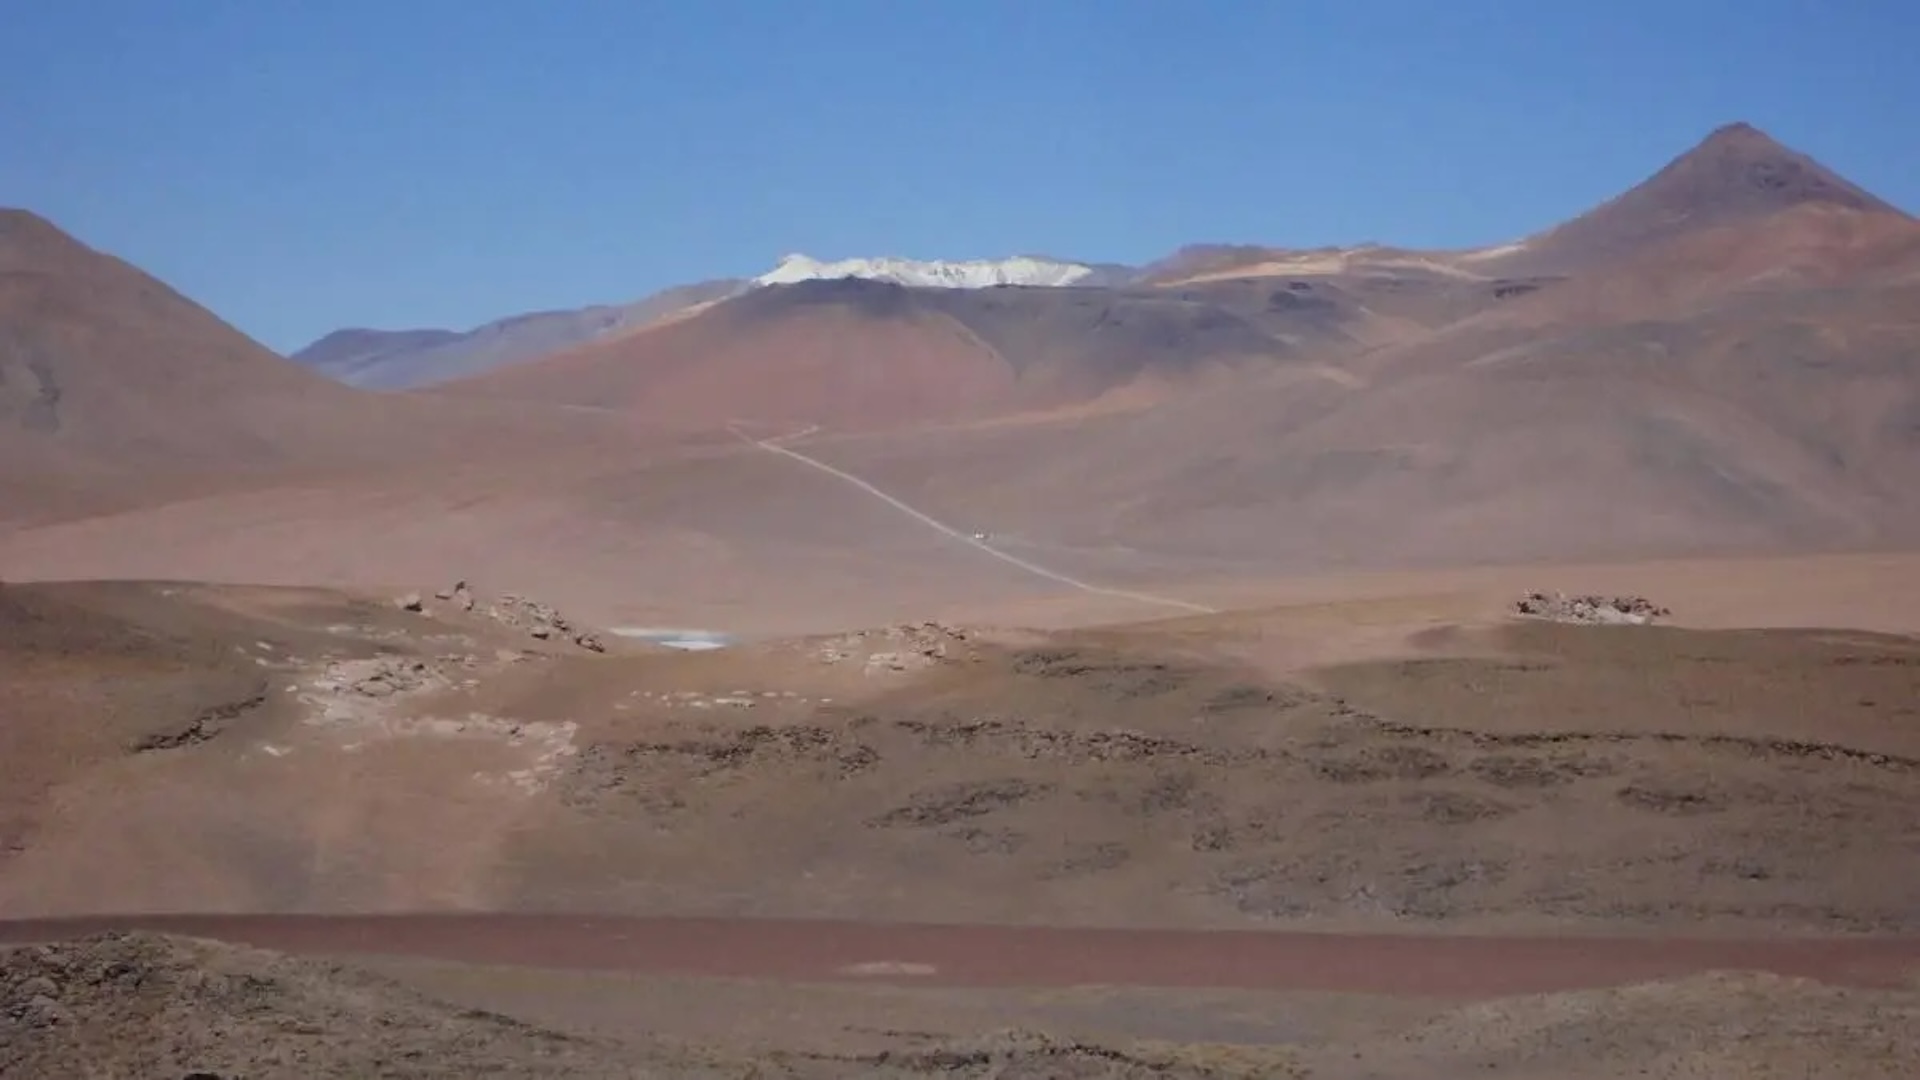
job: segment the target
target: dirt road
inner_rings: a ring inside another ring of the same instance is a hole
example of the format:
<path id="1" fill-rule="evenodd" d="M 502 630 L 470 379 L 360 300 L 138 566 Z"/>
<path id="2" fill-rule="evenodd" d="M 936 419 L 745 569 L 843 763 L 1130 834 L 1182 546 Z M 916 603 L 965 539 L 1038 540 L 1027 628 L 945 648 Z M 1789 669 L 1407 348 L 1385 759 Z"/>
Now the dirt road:
<path id="1" fill-rule="evenodd" d="M 975 536 L 959 530 L 931 516 L 859 477 L 784 445 L 786 441 L 813 433 L 817 428 L 772 439 L 756 439 L 733 428 L 735 436 L 765 451 L 780 455 L 827 474 L 880 500 L 932 529 L 1032 575 L 1087 593 L 1129 600 L 1148 605 L 1199 614 L 1217 613 L 1216 609 L 1180 599 L 1097 585 L 1051 569 L 1001 550 Z"/>
<path id="2" fill-rule="evenodd" d="M 1920 938 L 1787 939 L 1549 938 L 1127 930 L 854 923 L 825 921 L 639 918 L 526 914 L 376 916 L 166 915 L 0 922 L 0 943 L 40 942 L 112 929 L 141 929 L 205 937 L 298 953 L 385 955 L 548 968 L 811 981 L 864 979 L 960 986 L 1130 986 L 1322 991 L 1474 998 L 1617 985 L 1712 970 L 1753 970 L 1860 986 L 1904 986 L 1920 968 Z"/>

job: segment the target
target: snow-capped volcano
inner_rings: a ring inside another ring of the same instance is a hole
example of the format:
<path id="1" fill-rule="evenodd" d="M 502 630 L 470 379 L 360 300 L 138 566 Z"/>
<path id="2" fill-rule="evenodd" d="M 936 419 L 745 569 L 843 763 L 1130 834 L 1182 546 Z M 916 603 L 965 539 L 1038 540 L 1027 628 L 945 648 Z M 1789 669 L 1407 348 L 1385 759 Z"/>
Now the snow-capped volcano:
<path id="1" fill-rule="evenodd" d="M 1088 265 L 1021 256 L 998 260 L 926 261 L 889 257 L 822 262 L 802 254 L 790 254 L 782 258 L 774 270 L 753 279 L 755 285 L 785 284 L 815 279 L 864 278 L 911 286 L 957 288 L 983 288 L 998 285 L 1063 286 L 1079 282 L 1096 272 Z"/>

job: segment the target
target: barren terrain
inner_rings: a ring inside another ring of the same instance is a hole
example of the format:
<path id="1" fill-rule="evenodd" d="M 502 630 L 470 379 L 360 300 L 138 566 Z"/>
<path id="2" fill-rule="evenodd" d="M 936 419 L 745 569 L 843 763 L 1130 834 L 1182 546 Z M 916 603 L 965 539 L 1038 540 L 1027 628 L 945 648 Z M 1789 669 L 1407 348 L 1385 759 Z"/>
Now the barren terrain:
<path id="1" fill-rule="evenodd" d="M 14 916 L 114 911 L 519 910 L 1148 926 L 1515 929 L 1692 928 L 1704 931 L 1911 932 L 1920 885 L 1887 857 L 1912 846 L 1920 653 L 1907 637 L 1827 630 L 1725 631 L 1398 620 L 1398 644 L 1350 613 L 1351 661 L 1296 665 L 1247 641 L 1287 627 L 1290 612 L 1178 618 L 1136 630 L 1022 632 L 912 625 L 689 654 L 617 644 L 603 656 L 558 637 L 517 637 L 514 603 L 484 596 L 474 612 L 437 599 L 421 614 L 317 591 L 102 584 L 6 587 L 9 685 L 22 715 L 6 729 L 11 845 L 0 902 Z"/>
<path id="2" fill-rule="evenodd" d="M 600 976 L 545 970 L 361 959 L 352 966 L 191 939 L 108 935 L 0 953 L 1 1065 L 12 1075 L 65 1075 L 76 1060 L 109 1076 L 402 1077 L 485 1074 L 508 1077 L 967 1077 L 1398 1078 L 1689 1076 L 1792 1077 L 1823 1069 L 1851 1077 L 1900 1078 L 1912 1054 L 1916 999 L 1912 990 L 1853 990 L 1764 975 L 1709 975 L 1629 987 L 1473 1003 L 1336 995 L 1166 992 L 1120 988 L 988 992 Z"/>
<path id="3" fill-rule="evenodd" d="M 19 211 L 0 220 L 0 942 L 0 1074 L 28 1076 L 639 1076 L 1316 1077 L 1907 1076 L 1920 960 L 1920 496 L 1919 223 L 1801 155 L 1737 124 L 1575 221 L 1481 251 L 1188 249 L 1128 288 L 929 291 L 847 280 L 755 290 L 435 390 L 380 394 L 333 384 L 273 355 L 161 283 Z M 726 634 L 728 647 L 687 653 L 616 632 L 665 625 Z"/>
<path id="4" fill-rule="evenodd" d="M 426 391 L 379 395 L 331 385 L 272 356 L 182 297 L 26 214 L 9 216 L 0 418 L 0 570 L 13 579 L 156 578 L 367 588 L 466 574 L 549 599 L 602 624 L 684 624 L 748 634 L 815 632 L 1052 602 L 1053 586 L 927 530 L 845 484 L 740 444 L 729 425 L 788 444 L 1016 557 L 1105 586 L 1188 596 L 1287 577 L 1399 569 L 1910 549 L 1920 537 L 1915 349 L 1920 223 L 1758 131 L 1737 124 L 1715 133 L 1612 202 L 1524 240 L 1464 254 L 1374 247 L 1236 262 L 1246 250 L 1197 250 L 1130 288 L 928 290 L 849 280 L 753 290 L 677 319 Z M 1139 618 L 1149 611 L 1109 603 L 1091 618 Z"/>
<path id="5" fill-rule="evenodd" d="M 0 590 L 0 647 L 8 699 L 0 938 L 80 943 L 7 961 L 17 1060 L 40 1070 L 83 1053 L 107 1069 L 290 1075 L 294 1060 L 356 1076 L 373 1054 L 408 1076 L 482 1059 L 526 1075 L 908 1075 L 953 1068 L 991 1075 L 1257 1076 L 1281 1068 L 1323 1076 L 1577 1075 L 1567 1039 L 1599 1047 L 1607 1067 L 1717 1076 L 1804 1059 L 1804 1042 L 1734 1043 L 1710 1035 L 1778 1014 L 1870 1075 L 1894 1075 L 1920 953 L 1911 805 L 1920 771 L 1920 647 L 1911 636 L 1845 629 L 1735 630 L 1565 625 L 1500 615 L 1457 580 L 1387 581 L 1271 608 L 1053 631 L 914 625 L 685 654 L 605 639 L 530 599 L 421 585 L 421 610 L 325 590 L 126 583 L 9 585 Z M 322 963 L 161 939 L 86 937 L 128 925 L 315 955 Z M 1712 586 L 1698 591 L 1706 621 L 1740 621 L 1739 609 L 1712 606 Z M 756 1018 L 724 1031 L 694 1001 Z M 1799 563 L 1845 592 L 1847 564 Z M 359 1036 L 368 1007 L 388 1017 L 377 1040 Z M 327 957 L 386 972 L 391 986 Z"/>

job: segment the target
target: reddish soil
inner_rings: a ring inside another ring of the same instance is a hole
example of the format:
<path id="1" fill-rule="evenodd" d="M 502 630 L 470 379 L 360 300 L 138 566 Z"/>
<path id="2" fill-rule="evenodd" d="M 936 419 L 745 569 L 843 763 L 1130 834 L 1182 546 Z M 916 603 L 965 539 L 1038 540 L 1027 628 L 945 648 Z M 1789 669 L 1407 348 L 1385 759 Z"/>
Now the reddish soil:
<path id="1" fill-rule="evenodd" d="M 182 934 L 298 953 L 391 955 L 534 967 L 799 980 L 903 978 L 844 971 L 861 964 L 929 965 L 934 971 L 908 981 L 980 986 L 1120 985 L 1322 991 L 1474 998 L 1618 985 L 1713 970 L 1752 970 L 1865 987 L 1903 986 L 1920 966 L 1920 938 L 1822 939 L 1549 938 L 1174 931 L 882 924 L 788 920 L 660 919 L 543 915 L 480 914 L 396 916 L 140 916 L 0 922 L 0 943 L 56 941 L 118 928 Z"/>

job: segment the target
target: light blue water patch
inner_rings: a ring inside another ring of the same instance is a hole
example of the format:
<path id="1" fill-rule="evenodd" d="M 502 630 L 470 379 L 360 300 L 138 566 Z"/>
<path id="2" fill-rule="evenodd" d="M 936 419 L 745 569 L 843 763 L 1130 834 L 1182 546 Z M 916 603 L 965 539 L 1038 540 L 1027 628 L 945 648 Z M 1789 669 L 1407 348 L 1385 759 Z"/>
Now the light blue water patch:
<path id="1" fill-rule="evenodd" d="M 669 647 L 691 651 L 699 651 L 723 648 L 736 643 L 737 639 L 732 635 L 719 631 L 698 629 L 634 626 L 610 628 L 609 633 L 619 637 L 646 640 Z"/>

